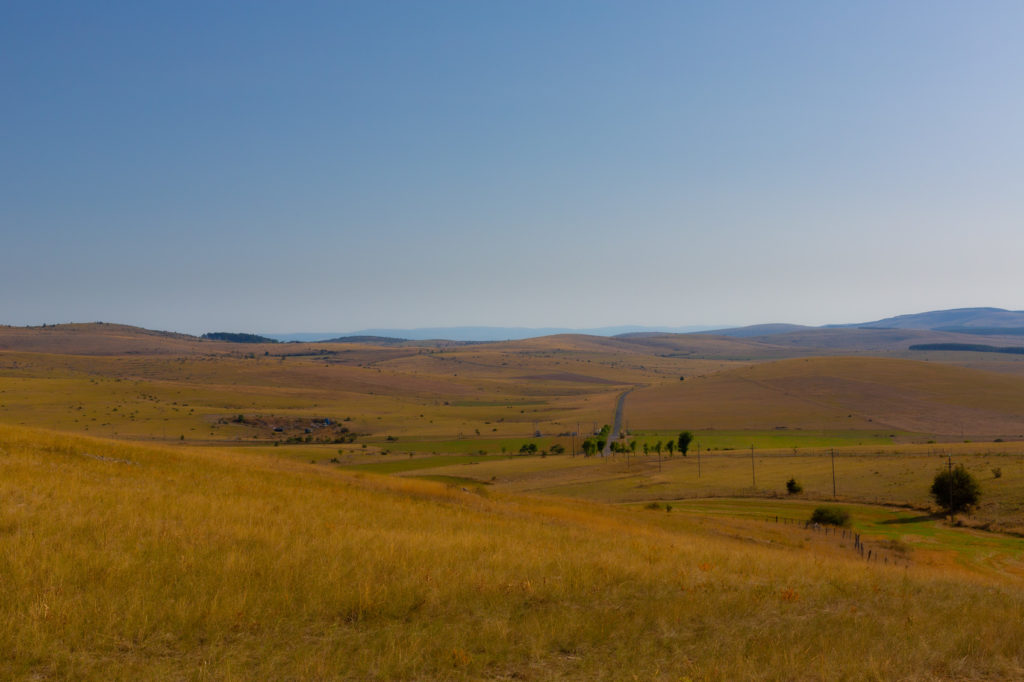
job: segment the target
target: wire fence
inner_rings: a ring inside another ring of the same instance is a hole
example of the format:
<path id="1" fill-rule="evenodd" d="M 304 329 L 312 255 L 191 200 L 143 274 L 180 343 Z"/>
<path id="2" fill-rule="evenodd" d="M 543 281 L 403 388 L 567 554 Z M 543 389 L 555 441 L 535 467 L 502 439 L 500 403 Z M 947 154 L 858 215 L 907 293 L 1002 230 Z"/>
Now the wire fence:
<path id="1" fill-rule="evenodd" d="M 910 565 L 910 560 L 904 553 L 892 548 L 890 540 L 888 547 L 880 546 L 879 542 L 865 542 L 861 535 L 853 530 L 805 520 L 792 519 L 776 515 L 767 517 L 766 521 L 778 524 L 791 525 L 818 534 L 824 539 L 832 538 L 841 545 L 845 543 L 852 543 L 852 550 L 866 561 L 889 565 Z"/>

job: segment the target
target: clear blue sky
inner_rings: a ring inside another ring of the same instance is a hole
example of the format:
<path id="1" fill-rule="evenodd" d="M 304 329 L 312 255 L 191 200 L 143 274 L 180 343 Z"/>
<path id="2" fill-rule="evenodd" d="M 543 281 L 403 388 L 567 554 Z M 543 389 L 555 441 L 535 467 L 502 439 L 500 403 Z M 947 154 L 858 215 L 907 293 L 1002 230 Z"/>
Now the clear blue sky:
<path id="1" fill-rule="evenodd" d="M 1024 309 L 1024 2 L 1014 1 L 750 2 L 478 2 L 25 2 L 0 3 L 0 324 L 101 320 L 183 331 L 349 331 L 369 327 L 472 325 L 569 326 L 852 322 L 932 309 L 984 305 Z"/>

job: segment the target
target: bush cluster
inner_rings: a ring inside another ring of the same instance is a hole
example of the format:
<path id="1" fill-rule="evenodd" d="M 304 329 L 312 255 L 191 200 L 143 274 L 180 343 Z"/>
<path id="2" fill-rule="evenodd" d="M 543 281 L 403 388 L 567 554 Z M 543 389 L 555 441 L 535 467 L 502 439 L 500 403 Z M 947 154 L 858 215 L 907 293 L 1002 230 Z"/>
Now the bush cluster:
<path id="1" fill-rule="evenodd" d="M 812 514 L 810 521 L 814 523 L 844 527 L 848 526 L 850 522 L 850 516 L 848 511 L 842 508 L 834 506 L 823 506 L 815 509 Z"/>

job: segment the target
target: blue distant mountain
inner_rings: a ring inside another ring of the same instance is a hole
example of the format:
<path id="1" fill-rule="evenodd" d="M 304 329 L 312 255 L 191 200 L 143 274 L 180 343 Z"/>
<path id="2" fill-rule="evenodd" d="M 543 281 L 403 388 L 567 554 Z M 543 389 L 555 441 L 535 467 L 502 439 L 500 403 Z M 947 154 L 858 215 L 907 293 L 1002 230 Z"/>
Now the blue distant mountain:
<path id="1" fill-rule="evenodd" d="M 896 316 L 869 322 L 825 325 L 821 327 L 812 327 L 788 324 L 766 324 L 710 331 L 711 334 L 735 337 L 761 337 L 819 330 L 865 329 L 870 330 L 908 330 L 946 332 L 987 336 L 1024 336 L 1024 311 L 1012 311 L 998 308 L 978 307 L 934 311 Z"/>
<path id="2" fill-rule="evenodd" d="M 611 337 L 623 334 L 643 332 L 684 333 L 710 330 L 713 326 L 691 326 L 679 327 L 657 326 L 626 326 L 577 329 L 549 327 L 541 328 L 517 327 L 495 327 L 479 326 L 400 329 L 367 329 L 349 332 L 273 334 L 264 335 L 283 342 L 294 341 L 311 342 L 348 337 L 387 337 L 393 339 L 418 340 L 489 341 L 517 340 L 559 334 L 580 334 Z"/>
<path id="3" fill-rule="evenodd" d="M 658 333 L 707 333 L 736 337 L 761 337 L 829 329 L 894 329 L 954 332 L 978 335 L 1024 335 L 1024 312 L 986 307 L 934 311 L 897 316 L 869 322 L 826 325 L 822 327 L 812 327 L 792 324 L 763 324 L 744 327 L 724 328 L 707 325 L 675 327 L 663 326 L 612 326 L 595 328 L 527 327 L 493 327 L 483 326 L 437 327 L 402 329 L 366 329 L 348 332 L 269 334 L 262 335 L 281 341 L 318 342 L 346 338 L 386 337 L 389 342 L 436 340 L 467 341 L 475 342 L 517 340 L 559 334 L 581 334 L 606 337 Z"/>
<path id="4" fill-rule="evenodd" d="M 978 307 L 933 311 L 922 313 L 902 315 L 871 322 L 843 325 L 831 325 L 835 327 L 853 327 L 875 329 L 914 329 L 965 333 L 983 335 L 1005 334 L 1024 335 L 1024 311 L 1012 311 L 998 308 Z"/>

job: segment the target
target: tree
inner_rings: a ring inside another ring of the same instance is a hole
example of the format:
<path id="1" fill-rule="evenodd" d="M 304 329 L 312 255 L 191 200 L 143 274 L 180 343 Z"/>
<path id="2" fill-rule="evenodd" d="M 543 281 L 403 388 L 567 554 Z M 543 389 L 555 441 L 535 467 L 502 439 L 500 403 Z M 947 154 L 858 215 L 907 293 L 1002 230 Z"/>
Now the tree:
<path id="1" fill-rule="evenodd" d="M 685 456 L 694 437 L 693 433 L 689 431 L 682 431 L 678 437 L 678 450 L 680 454 Z"/>
<path id="2" fill-rule="evenodd" d="M 635 439 L 630 441 L 628 445 L 630 450 L 634 456 L 636 455 L 637 447 L 637 442 Z"/>
<path id="3" fill-rule="evenodd" d="M 649 454 L 650 448 L 649 444 L 645 441 L 643 444 L 643 451 L 645 455 L 645 456 Z"/>
<path id="4" fill-rule="evenodd" d="M 972 475 L 961 464 L 952 469 L 941 470 L 936 475 L 930 490 L 931 496 L 944 511 L 953 514 L 974 505 L 978 502 L 981 493 L 979 485 Z"/>
<path id="5" fill-rule="evenodd" d="M 659 456 L 660 456 L 662 449 L 662 443 L 659 439 L 655 444 L 654 448 Z"/>
<path id="6" fill-rule="evenodd" d="M 666 444 L 667 449 L 670 457 L 671 457 L 674 451 L 675 447 L 675 443 L 673 440 L 669 440 Z"/>
<path id="7" fill-rule="evenodd" d="M 796 494 L 801 493 L 803 489 L 799 482 L 796 481 L 795 477 L 791 477 L 786 483 L 787 494 Z"/>
<path id="8" fill-rule="evenodd" d="M 585 456 L 592 456 L 595 452 L 596 448 L 596 444 L 592 439 L 588 438 L 583 442 L 582 446 Z"/>

